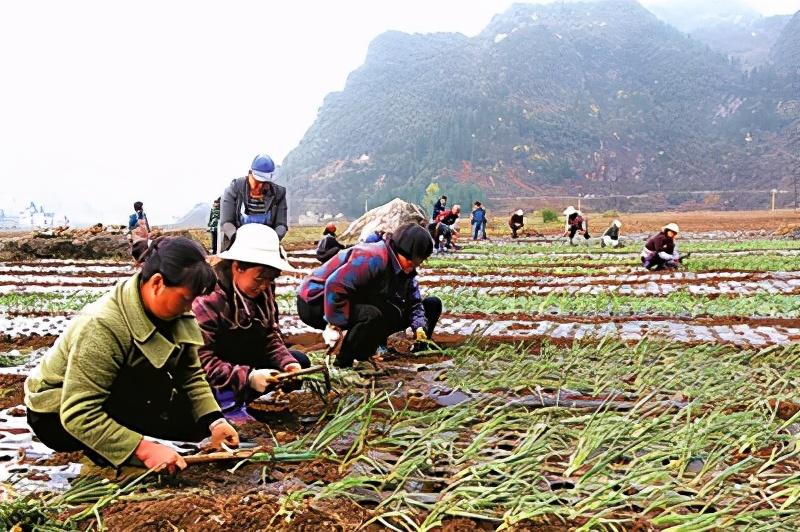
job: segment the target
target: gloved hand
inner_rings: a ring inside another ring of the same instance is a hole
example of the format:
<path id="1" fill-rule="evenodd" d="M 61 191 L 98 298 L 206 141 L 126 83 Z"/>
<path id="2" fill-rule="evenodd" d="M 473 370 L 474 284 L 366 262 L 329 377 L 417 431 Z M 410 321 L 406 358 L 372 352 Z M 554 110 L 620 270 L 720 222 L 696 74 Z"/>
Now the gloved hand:
<path id="1" fill-rule="evenodd" d="M 264 392 L 269 384 L 277 384 L 279 380 L 274 377 L 279 373 L 275 370 L 269 369 L 258 369 L 250 372 L 248 379 L 248 385 L 257 392 L 262 393 Z"/>
<path id="2" fill-rule="evenodd" d="M 139 443 L 133 454 L 148 468 L 157 471 L 162 471 L 166 467 L 171 474 L 177 469 L 184 469 L 187 465 L 184 459 L 173 449 L 165 445 L 147 440 L 143 438 Z"/>
<path id="3" fill-rule="evenodd" d="M 220 418 L 211 423 L 209 427 L 211 434 L 211 447 L 218 450 L 222 449 L 222 444 L 223 442 L 230 447 L 238 447 L 239 443 L 239 437 L 237 431 L 224 418 Z"/>
<path id="4" fill-rule="evenodd" d="M 428 339 L 427 335 L 425 331 L 422 327 L 418 327 L 415 332 L 416 340 L 416 341 L 421 342 L 427 341 Z"/>
<path id="5" fill-rule="evenodd" d="M 341 337 L 341 331 L 339 328 L 329 324 L 323 332 L 322 336 L 325 344 L 329 347 L 334 347 Z"/>

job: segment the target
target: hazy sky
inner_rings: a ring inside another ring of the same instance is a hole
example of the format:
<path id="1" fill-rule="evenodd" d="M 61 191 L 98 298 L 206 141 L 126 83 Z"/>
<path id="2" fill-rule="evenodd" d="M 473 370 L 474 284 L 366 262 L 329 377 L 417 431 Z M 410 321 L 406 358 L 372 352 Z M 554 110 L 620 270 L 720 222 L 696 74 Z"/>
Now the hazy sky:
<path id="1" fill-rule="evenodd" d="M 407 0 L 401 1 L 359 0 L 271 2 L 149 1 L 28 1 L 0 3 L 0 146 L 0 206 L 32 199 L 76 219 L 124 223 L 134 200 L 141 199 L 154 223 L 167 223 L 199 201 L 211 201 L 232 178 L 245 174 L 255 153 L 268 152 L 278 162 L 295 146 L 314 119 L 326 93 L 343 89 L 347 74 L 363 62 L 370 39 L 392 28 L 408 32 L 458 31 L 472 36 L 513 2 L 505 0 Z M 746 1 L 764 14 L 787 13 L 800 9 L 800 0 Z"/>

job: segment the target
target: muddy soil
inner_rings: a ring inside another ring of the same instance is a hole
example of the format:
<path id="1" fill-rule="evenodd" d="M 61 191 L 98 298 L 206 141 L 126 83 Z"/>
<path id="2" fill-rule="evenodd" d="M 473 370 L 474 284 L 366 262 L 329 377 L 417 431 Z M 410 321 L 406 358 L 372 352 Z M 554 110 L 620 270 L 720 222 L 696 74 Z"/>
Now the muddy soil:
<path id="1" fill-rule="evenodd" d="M 0 409 L 4 409 L 16 406 L 22 404 L 24 399 L 24 390 L 23 386 L 26 376 L 24 375 L 18 375 L 0 374 Z"/>
<path id="2" fill-rule="evenodd" d="M 104 524 L 111 530 L 135 530 L 141 532 L 171 530 L 203 531 L 208 532 L 239 530 L 243 531 L 260 530 L 329 530 L 334 531 L 354 530 L 369 518 L 369 512 L 349 500 L 336 499 L 308 502 L 296 510 L 289 518 L 278 514 L 280 505 L 277 495 L 257 490 L 252 490 L 233 494 L 206 493 L 198 494 L 176 494 L 166 499 L 115 505 L 103 512 Z"/>
<path id="3" fill-rule="evenodd" d="M 55 342 L 58 336 L 52 335 L 36 335 L 12 337 L 6 335 L 0 334 L 0 353 L 15 350 L 21 350 L 38 349 L 44 347 L 51 347 Z"/>

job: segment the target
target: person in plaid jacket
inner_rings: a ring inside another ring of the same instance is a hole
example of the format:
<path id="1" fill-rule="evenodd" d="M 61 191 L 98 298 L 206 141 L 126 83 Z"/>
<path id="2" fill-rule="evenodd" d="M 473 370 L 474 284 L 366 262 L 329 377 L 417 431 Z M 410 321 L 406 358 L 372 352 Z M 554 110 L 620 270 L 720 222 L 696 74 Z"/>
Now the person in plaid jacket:
<path id="1" fill-rule="evenodd" d="M 415 333 L 418 350 L 431 337 L 442 310 L 441 299 L 434 297 L 422 299 L 416 277 L 416 268 L 432 254 L 434 243 L 428 232 L 418 224 L 405 224 L 384 241 L 368 244 L 360 244 L 340 252 L 304 279 L 298 290 L 297 298 L 298 314 L 303 322 L 317 329 L 324 330 L 323 337 L 328 345 L 335 345 L 345 330 L 346 334 L 335 363 L 342 368 L 351 366 L 354 360 L 366 360 L 374 355 L 378 346 L 385 343 L 390 334 L 403 330 L 410 326 Z"/>

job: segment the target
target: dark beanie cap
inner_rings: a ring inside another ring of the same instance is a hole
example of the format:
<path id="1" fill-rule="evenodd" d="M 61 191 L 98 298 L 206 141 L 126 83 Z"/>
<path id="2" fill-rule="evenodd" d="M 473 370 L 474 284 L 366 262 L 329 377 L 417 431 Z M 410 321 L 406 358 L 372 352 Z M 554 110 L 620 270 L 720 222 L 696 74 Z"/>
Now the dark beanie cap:
<path id="1" fill-rule="evenodd" d="M 401 226 L 392 234 L 391 241 L 396 252 L 411 260 L 419 258 L 426 259 L 432 254 L 434 245 L 433 239 L 428 231 L 420 225 L 413 223 L 409 223 Z"/>

